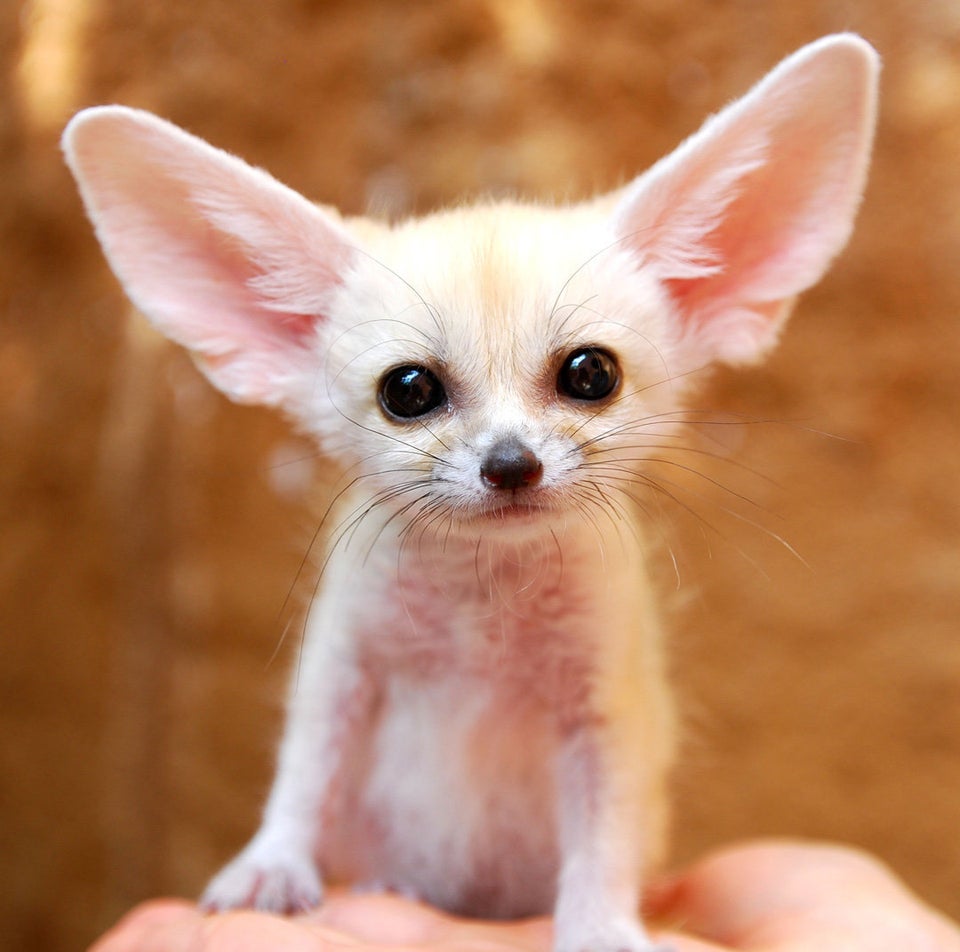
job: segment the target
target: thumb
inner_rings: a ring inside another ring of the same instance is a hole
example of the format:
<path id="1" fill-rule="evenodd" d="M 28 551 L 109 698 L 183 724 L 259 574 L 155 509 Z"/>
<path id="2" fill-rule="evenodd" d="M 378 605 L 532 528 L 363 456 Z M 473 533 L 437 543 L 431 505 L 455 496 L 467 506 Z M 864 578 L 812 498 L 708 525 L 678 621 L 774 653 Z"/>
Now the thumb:
<path id="1" fill-rule="evenodd" d="M 710 856 L 664 884 L 651 896 L 651 911 L 698 937 L 735 948 L 765 949 L 777 952 L 813 948 L 826 952 L 843 949 L 877 952 L 917 947 L 922 941 L 939 952 L 960 952 L 960 931 L 910 893 L 880 861 L 847 847 L 782 841 L 765 841 L 726 849 Z"/>

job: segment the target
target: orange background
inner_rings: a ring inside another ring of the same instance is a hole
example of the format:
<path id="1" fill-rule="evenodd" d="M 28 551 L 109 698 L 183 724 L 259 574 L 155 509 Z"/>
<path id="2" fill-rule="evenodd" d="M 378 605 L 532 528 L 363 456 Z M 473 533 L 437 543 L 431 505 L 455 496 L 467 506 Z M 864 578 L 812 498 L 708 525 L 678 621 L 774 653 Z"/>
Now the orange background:
<path id="1" fill-rule="evenodd" d="M 835 838 L 876 850 L 929 900 L 960 918 L 960 283 L 960 8 L 950 2 L 635 0 L 276 0 L 38 0 L 0 6 L 0 304 L 0 728 L 0 933 L 13 949 L 76 950 L 138 899 L 161 893 L 192 894 L 252 829 L 269 779 L 285 676 L 296 638 L 269 664 L 282 627 L 277 615 L 317 520 L 305 487 L 325 474 L 283 424 L 266 412 L 232 407 L 203 384 L 187 359 L 133 318 L 97 248 L 55 144 L 63 123 L 78 106 L 115 101 L 149 108 L 268 169 L 309 196 L 355 213 L 370 207 L 397 214 L 426 209 L 476 191 L 518 191 L 543 198 L 585 196 L 642 170 L 794 48 L 827 32 L 854 28 L 876 44 L 886 60 L 876 164 L 854 241 L 823 284 L 803 298 L 775 359 L 759 370 L 720 373 L 700 402 L 709 412 L 766 421 L 725 428 L 723 449 L 763 477 L 719 460 L 706 472 L 756 506 L 700 480 L 685 498 L 709 526 L 666 506 L 662 525 L 681 567 L 680 597 L 670 598 L 674 670 L 686 718 L 686 746 L 677 778 L 676 862 L 732 838 L 770 833 Z M 786 538 L 807 563 L 796 560 L 767 533 Z"/>

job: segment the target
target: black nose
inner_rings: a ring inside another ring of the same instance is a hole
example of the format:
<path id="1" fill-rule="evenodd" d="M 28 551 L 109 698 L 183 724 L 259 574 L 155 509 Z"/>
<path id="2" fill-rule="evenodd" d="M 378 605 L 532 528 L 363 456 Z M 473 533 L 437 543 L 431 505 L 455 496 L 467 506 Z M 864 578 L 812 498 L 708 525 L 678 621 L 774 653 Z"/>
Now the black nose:
<path id="1" fill-rule="evenodd" d="M 542 464 L 534 452 L 514 436 L 499 441 L 490 448 L 481 466 L 481 477 L 490 486 L 497 489 L 514 490 L 534 485 L 540 480 L 543 469 Z"/>

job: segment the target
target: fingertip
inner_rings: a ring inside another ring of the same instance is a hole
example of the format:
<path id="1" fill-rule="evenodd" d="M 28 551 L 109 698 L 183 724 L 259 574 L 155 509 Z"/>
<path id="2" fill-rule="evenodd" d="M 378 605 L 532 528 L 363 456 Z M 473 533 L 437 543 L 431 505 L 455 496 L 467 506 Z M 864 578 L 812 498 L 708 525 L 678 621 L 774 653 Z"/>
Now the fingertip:
<path id="1" fill-rule="evenodd" d="M 194 904 L 182 899 L 165 898 L 152 900 L 139 905 L 127 913 L 89 948 L 89 952 L 172 952 L 179 949 L 187 950 L 193 945 L 203 920 L 203 916 Z"/>

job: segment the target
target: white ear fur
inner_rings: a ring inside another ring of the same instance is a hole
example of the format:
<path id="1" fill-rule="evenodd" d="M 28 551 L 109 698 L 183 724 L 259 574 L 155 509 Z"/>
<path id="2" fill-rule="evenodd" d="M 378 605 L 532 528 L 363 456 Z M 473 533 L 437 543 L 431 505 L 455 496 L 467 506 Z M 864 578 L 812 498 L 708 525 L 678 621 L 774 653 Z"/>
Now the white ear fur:
<path id="1" fill-rule="evenodd" d="M 787 58 L 742 98 L 712 118 L 676 150 L 629 186 L 621 199 L 614 218 L 617 235 L 665 286 L 682 320 L 681 344 L 694 360 L 742 363 L 757 360 L 774 344 L 796 295 L 817 281 L 847 241 L 864 187 L 875 123 L 878 58 L 873 48 L 856 35 L 835 35 L 809 45 Z"/>
<path id="2" fill-rule="evenodd" d="M 353 257 L 353 240 L 334 215 L 325 212 L 263 172 L 148 113 L 118 106 L 87 109 L 73 118 L 63 134 L 63 149 L 107 258 L 136 306 L 166 335 L 189 348 L 212 382 L 236 401 L 282 404 L 289 384 L 309 366 L 310 346 L 327 302 Z"/>

